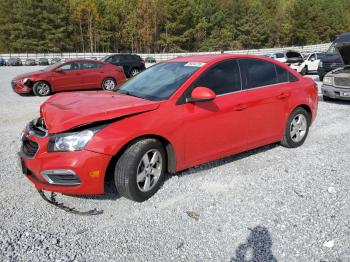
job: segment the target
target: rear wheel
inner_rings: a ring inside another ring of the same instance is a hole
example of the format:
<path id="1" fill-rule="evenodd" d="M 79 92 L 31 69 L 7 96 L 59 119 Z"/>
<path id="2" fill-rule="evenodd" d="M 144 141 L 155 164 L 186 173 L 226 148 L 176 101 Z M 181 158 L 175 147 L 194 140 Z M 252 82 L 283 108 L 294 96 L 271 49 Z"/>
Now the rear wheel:
<path id="1" fill-rule="evenodd" d="M 113 91 L 116 90 L 117 86 L 117 82 L 112 78 L 105 78 L 102 83 L 102 89 L 109 91 Z"/>
<path id="2" fill-rule="evenodd" d="M 130 76 L 133 77 L 140 73 L 140 70 L 137 68 L 133 68 L 130 73 Z"/>
<path id="3" fill-rule="evenodd" d="M 155 194 L 162 184 L 164 178 L 166 167 L 166 157 L 163 145 L 157 139 L 146 139 L 137 141 L 129 146 L 121 156 L 116 164 L 114 177 L 116 188 L 120 195 L 138 202 L 143 202 Z"/>
<path id="4" fill-rule="evenodd" d="M 304 109 L 299 107 L 299 108 L 295 109 L 292 113 L 288 119 L 285 129 L 285 133 L 283 138 L 281 142 L 282 145 L 289 148 L 295 148 L 301 146 L 304 142 L 308 134 L 310 122 L 311 122 L 310 116 L 308 112 Z"/>
<path id="5" fill-rule="evenodd" d="M 33 91 L 36 96 L 47 96 L 51 94 L 51 88 L 49 84 L 47 82 L 43 81 L 39 81 L 35 83 L 33 87 Z"/>

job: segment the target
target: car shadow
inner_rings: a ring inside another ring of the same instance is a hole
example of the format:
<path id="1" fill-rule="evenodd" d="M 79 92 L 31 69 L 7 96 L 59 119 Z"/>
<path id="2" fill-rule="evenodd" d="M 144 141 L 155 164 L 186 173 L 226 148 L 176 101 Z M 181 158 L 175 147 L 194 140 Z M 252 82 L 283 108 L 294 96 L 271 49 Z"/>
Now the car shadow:
<path id="1" fill-rule="evenodd" d="M 73 195 L 63 194 L 66 196 L 75 198 L 95 200 L 116 200 L 120 198 L 122 198 L 121 197 L 117 191 L 115 186 L 114 185 L 114 181 L 108 181 L 108 183 L 105 183 L 105 190 L 104 194 L 100 195 Z"/>
<path id="2" fill-rule="evenodd" d="M 271 144 L 258 148 L 247 151 L 237 154 L 222 158 L 193 167 L 186 169 L 175 174 L 175 175 L 180 177 L 199 172 L 199 171 L 203 171 L 211 169 L 230 163 L 246 158 L 252 155 L 254 155 L 268 151 L 273 149 L 279 146 L 279 143 L 273 143 L 275 144 Z M 172 176 L 167 176 L 166 180 L 167 179 L 168 179 Z"/>
<path id="3" fill-rule="evenodd" d="M 325 103 L 335 104 L 344 105 L 350 105 L 350 100 L 341 100 L 333 99 L 326 101 L 324 100 L 323 95 L 319 95 L 318 98 L 319 96 L 319 101 L 321 101 Z"/>
<path id="4" fill-rule="evenodd" d="M 277 260 L 273 254 L 271 249 L 273 244 L 271 236 L 267 228 L 263 226 L 257 226 L 253 229 L 247 228 L 251 231 L 245 243 L 240 244 L 235 251 L 235 255 L 231 258 L 230 262 L 246 262 L 251 261 L 258 262 L 276 262 Z"/>

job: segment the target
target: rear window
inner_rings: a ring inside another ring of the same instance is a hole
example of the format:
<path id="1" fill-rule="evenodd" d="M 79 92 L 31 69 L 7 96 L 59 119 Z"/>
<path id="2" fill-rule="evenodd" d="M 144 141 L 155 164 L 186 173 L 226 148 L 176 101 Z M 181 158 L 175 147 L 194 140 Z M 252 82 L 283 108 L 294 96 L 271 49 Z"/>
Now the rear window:
<path id="1" fill-rule="evenodd" d="M 242 75 L 243 89 L 248 89 L 265 86 L 276 84 L 278 82 L 277 75 L 275 68 L 275 64 L 267 61 L 255 59 L 240 59 L 239 64 L 242 71 Z"/>

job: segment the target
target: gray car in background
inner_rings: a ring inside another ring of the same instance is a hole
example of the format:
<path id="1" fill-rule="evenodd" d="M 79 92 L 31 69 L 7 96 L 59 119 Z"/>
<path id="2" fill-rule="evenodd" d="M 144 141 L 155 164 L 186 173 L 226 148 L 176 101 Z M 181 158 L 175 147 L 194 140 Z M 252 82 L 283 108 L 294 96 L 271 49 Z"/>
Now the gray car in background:
<path id="1" fill-rule="evenodd" d="M 350 100 L 350 43 L 346 43 L 338 46 L 337 48 L 342 59 L 344 66 L 331 71 L 326 74 L 323 80 L 323 84 L 321 88 L 324 100 L 327 101 L 334 99 L 345 100 Z"/>

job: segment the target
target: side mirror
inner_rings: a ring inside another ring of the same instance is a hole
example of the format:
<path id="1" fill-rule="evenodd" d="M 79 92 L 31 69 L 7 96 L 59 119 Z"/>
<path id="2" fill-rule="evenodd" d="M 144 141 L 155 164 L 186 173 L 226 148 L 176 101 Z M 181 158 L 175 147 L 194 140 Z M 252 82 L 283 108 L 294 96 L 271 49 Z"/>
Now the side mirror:
<path id="1" fill-rule="evenodd" d="M 191 97 L 187 98 L 186 101 L 189 102 L 205 102 L 214 100 L 216 98 L 216 94 L 210 89 L 206 87 L 197 87 L 195 88 L 194 88 L 191 94 Z"/>
<path id="2" fill-rule="evenodd" d="M 54 71 L 57 73 L 63 73 L 63 70 L 59 67 L 60 68 L 56 68 Z"/>
<path id="3" fill-rule="evenodd" d="M 315 61 L 317 59 L 314 58 L 309 59 L 311 60 L 311 62 Z"/>

